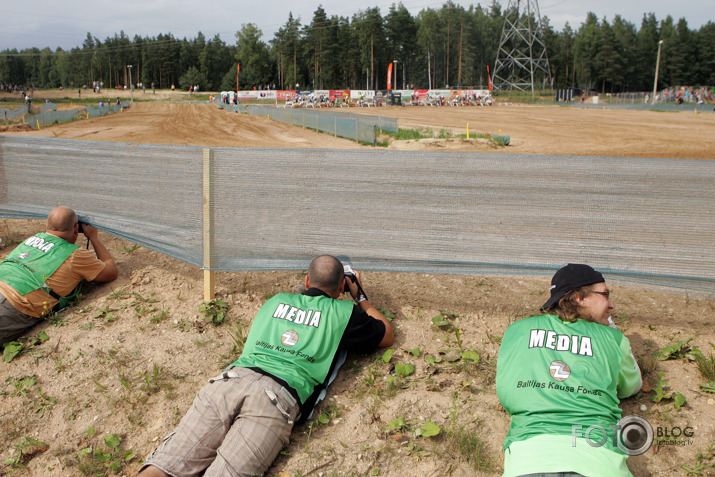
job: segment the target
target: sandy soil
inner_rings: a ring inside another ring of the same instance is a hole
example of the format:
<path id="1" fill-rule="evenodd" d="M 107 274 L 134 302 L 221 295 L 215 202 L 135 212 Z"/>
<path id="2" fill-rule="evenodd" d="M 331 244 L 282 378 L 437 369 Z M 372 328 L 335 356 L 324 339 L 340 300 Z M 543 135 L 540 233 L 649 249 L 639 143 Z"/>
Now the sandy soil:
<path id="1" fill-rule="evenodd" d="M 577 107 L 511 105 L 488 107 L 442 107 L 438 108 L 420 107 L 362 108 L 371 110 L 364 113 L 398 117 L 400 128 L 427 127 L 437 130 L 442 128 L 464 134 L 468 125 L 470 132 L 509 135 L 511 139 L 509 147 L 497 149 L 502 152 L 515 154 L 586 155 L 590 156 L 710 159 L 715 158 L 715 135 L 706 131 L 715 131 L 715 113 L 629 111 L 625 110 L 585 109 Z"/>
<path id="2" fill-rule="evenodd" d="M 487 151 L 508 153 L 709 159 L 715 158 L 715 113 L 633 111 L 600 109 L 582 109 L 577 107 L 509 105 L 500 104 L 492 107 L 412 107 L 348 108 L 349 112 L 397 117 L 401 128 L 428 128 L 438 131 L 443 129 L 464 135 L 468 126 L 470 133 L 510 135 L 510 147 L 496 148 L 483 141 L 456 139 L 425 139 L 417 141 L 392 141 L 389 149 Z M 161 91 L 157 94 L 135 92 L 135 107 L 116 115 L 85 121 L 77 121 L 37 131 L 5 130 L 6 134 L 107 141 L 224 147 L 284 147 L 361 148 L 354 142 L 260 118 L 220 111 L 211 105 L 171 104 L 156 101 L 168 99 L 177 100 L 193 99 L 186 93 Z M 128 99 L 129 91 L 113 91 L 106 96 L 96 95 L 90 91 L 82 96 L 93 95 L 97 101 L 114 102 L 117 96 Z M 67 96 L 67 91 L 36 92 L 36 102 Z"/>
<path id="3" fill-rule="evenodd" d="M 217 277 L 217 296 L 229 304 L 228 323 L 214 328 L 199 313 L 203 289 L 201 270 L 102 233 L 120 268 L 120 277 L 112 284 L 88 287 L 82 303 L 32 331 L 31 337 L 43 330 L 50 339 L 32 345 L 10 362 L 0 364 L 0 474 L 36 476 L 115 475 L 107 466 L 118 461 L 116 475 L 134 475 L 144 457 L 173 429 L 202 385 L 236 357 L 256 310 L 273 293 L 292 290 L 303 282 L 303 272 L 220 273 Z M 386 476 L 500 475 L 503 444 L 510 417 L 499 407 L 494 388 L 495 359 L 504 330 L 515 320 L 533 314 L 545 300 L 549 277 L 451 276 L 365 272 L 364 286 L 372 301 L 391 316 L 396 330 L 395 354 L 386 364 L 380 352 L 368 357 L 351 357 L 317 413 L 325 418 L 294 428 L 292 441 L 267 474 L 283 476 L 381 475 Z M 660 431 L 692 428 L 692 436 L 679 445 L 656 445 L 645 454 L 628 460 L 635 476 L 683 475 L 703 461 L 702 474 L 713 475 L 713 456 L 707 449 L 715 443 L 715 398 L 698 387 L 705 380 L 687 356 L 665 361 L 653 360 L 653 351 L 693 337 L 688 345 L 713 354 L 715 300 L 621 283 L 612 284 L 616 322 L 629 338 L 647 376 L 647 391 L 623 402 L 624 415 L 644 415 Z M 402 127 L 462 127 L 468 120 L 473 131 L 511 134 L 513 145 L 504 152 L 712 158 L 714 116 L 705 114 L 621 112 L 516 106 L 487 108 L 387 108 L 364 110 L 370 114 L 400 114 Z M 94 140 L 207 146 L 356 147 L 354 143 L 258 118 L 224 112 L 207 105 L 136 103 L 136 107 L 119 114 L 17 134 Z M 0 259 L 19 241 L 43 228 L 41 221 L 9 220 L 0 222 Z M 669 399 L 653 402 L 660 372 L 666 393 L 681 392 L 688 402 L 678 410 Z M 429 421 L 442 429 L 436 438 L 417 437 L 414 431 Z M 397 363 L 413 363 L 415 373 L 402 379 L 393 374 Z M 444 316 L 462 333 L 438 328 L 431 318 Z M 459 359 L 461 349 L 479 352 L 478 364 Z M 445 149 L 465 147 L 448 141 L 430 146 Z M 119 447 L 107 447 L 106 435 L 117 435 Z M 390 429 L 391 420 L 405 418 L 403 429 Z M 493 150 L 478 143 L 473 150 Z M 650 137 L 651 127 L 662 133 Z M 683 135 L 663 134 L 675 130 Z"/>

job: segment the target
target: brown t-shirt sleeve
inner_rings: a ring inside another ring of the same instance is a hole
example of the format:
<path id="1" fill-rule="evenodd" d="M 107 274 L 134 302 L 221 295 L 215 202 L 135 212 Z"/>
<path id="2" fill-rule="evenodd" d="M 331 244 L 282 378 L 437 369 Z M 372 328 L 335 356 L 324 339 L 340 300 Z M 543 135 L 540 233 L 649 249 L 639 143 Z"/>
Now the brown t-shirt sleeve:
<path id="1" fill-rule="evenodd" d="M 48 280 L 48 284 L 55 292 L 61 296 L 65 296 L 73 291 L 81 280 L 91 281 L 103 270 L 106 264 L 97 258 L 93 251 L 85 249 L 77 249 L 55 272 Z"/>

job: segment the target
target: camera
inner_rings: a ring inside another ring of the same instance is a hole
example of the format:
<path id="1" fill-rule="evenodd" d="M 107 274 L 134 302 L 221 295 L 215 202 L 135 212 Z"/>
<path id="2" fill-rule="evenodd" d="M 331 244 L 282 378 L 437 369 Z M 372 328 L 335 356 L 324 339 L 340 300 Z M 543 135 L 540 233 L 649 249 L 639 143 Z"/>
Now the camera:
<path id="1" fill-rule="evenodd" d="M 84 231 L 83 227 L 84 223 L 82 221 L 78 221 L 78 232 L 80 233 L 84 233 Z"/>
<path id="2" fill-rule="evenodd" d="M 357 283 L 357 278 L 350 265 L 344 265 L 344 271 L 345 277 L 349 280 L 354 283 Z M 344 292 L 349 293 L 349 285 L 347 281 L 346 281 L 345 285 Z"/>

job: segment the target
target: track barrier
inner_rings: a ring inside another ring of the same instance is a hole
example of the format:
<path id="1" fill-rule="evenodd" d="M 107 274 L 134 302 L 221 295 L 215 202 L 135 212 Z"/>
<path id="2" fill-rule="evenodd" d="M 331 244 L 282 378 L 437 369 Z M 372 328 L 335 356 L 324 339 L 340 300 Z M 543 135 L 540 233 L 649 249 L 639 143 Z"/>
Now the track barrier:
<path id="1" fill-rule="evenodd" d="M 298 126 L 313 129 L 337 136 L 373 145 L 376 145 L 377 131 L 398 132 L 398 122 L 396 118 L 366 115 L 328 110 L 301 108 L 281 108 L 272 106 L 248 104 L 230 105 L 220 104 L 218 108 L 230 111 L 238 111 L 257 116 L 268 117 L 273 120 Z"/>
<path id="2" fill-rule="evenodd" d="M 402 272 L 481 274 L 538 274 L 548 276 L 567 262 L 586 262 L 613 278 L 715 293 L 715 161 L 695 160 L 367 150 L 203 148 L 0 136 L 0 217 L 43 219 L 56 204 L 68 204 L 90 223 L 114 235 L 205 269 L 217 271 L 303 269 L 315 254 L 348 255 L 357 269 Z"/>

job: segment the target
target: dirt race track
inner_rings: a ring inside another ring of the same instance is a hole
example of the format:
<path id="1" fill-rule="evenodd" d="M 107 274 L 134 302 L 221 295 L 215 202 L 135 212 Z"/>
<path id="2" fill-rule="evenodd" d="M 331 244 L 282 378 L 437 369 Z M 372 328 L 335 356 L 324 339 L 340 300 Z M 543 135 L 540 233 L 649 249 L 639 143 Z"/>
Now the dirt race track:
<path id="1" fill-rule="evenodd" d="M 511 137 L 510 147 L 495 149 L 481 141 L 457 139 L 424 139 L 417 141 L 392 141 L 390 149 L 496 151 L 507 153 L 703 159 L 715 159 L 715 113 L 634 111 L 551 106 L 500 105 L 489 107 L 393 107 L 336 109 L 356 113 L 398 117 L 400 128 L 428 127 L 435 130 L 446 129 L 455 133 L 466 133 L 467 124 L 471 133 L 505 134 Z M 137 101 L 133 107 L 119 114 L 53 126 L 37 131 L 5 131 L 6 134 L 89 140 L 216 147 L 271 147 L 362 148 L 352 141 L 261 118 L 219 110 L 213 105 Z M 162 93 L 161 98 L 187 99 L 187 93 Z M 148 94 L 137 93 L 137 97 L 152 97 Z"/>
<path id="2" fill-rule="evenodd" d="M 173 430 L 207 380 L 236 359 L 255 314 L 268 296 L 296 289 L 305 280 L 303 271 L 217 273 L 217 297 L 228 304 L 226 324 L 211 326 L 198 309 L 203 299 L 202 270 L 102 232 L 100 236 L 118 262 L 119 278 L 110 284 L 86 286 L 82 302 L 30 331 L 24 351 L 9 362 L 0 362 L 0 475 L 50 477 L 97 475 L 135 475 L 145 457 Z M 364 272 L 362 282 L 371 301 L 391 317 L 395 333 L 394 356 L 383 361 L 381 350 L 367 357 L 351 356 L 315 413 L 322 418 L 294 427 L 289 444 L 266 474 L 272 477 L 323 476 L 442 477 L 501 476 L 504 441 L 510 419 L 497 400 L 495 385 L 496 358 L 505 329 L 516 320 L 536 313 L 546 298 L 550 276 L 474 276 Z M 689 438 L 656 443 L 645 453 L 627 460 L 635 477 L 715 475 L 715 396 L 699 387 L 705 380 L 691 354 L 693 347 L 713 356 L 715 298 L 612 282 L 613 319 L 628 338 L 644 372 L 644 391 L 621 402 L 624 416 L 636 414 L 646 418 L 658 432 L 688 431 Z M 427 140 L 392 143 L 390 148 L 495 152 L 713 159 L 715 148 L 715 114 L 640 112 L 551 107 L 499 106 L 488 108 L 366 108 L 352 112 L 399 116 L 401 128 L 426 127 L 469 131 L 510 134 L 513 145 L 498 149 L 476 140 Z M 104 141 L 223 147 L 280 147 L 363 148 L 354 142 L 260 118 L 217 110 L 215 106 L 168 102 L 137 102 L 133 108 L 113 115 L 48 127 L 37 131 L 6 130 L 4 134 Z M 22 240 L 44 228 L 43 221 L 0 220 L 0 260 Z M 428 421 L 440 427 L 440 434 L 429 438 L 415 434 Z M 395 374 L 396 364 L 414 364 L 414 373 L 401 378 Z M 672 360 L 656 360 L 653 353 L 673 344 Z M 460 358 L 462 349 L 478 353 L 478 359 L 470 361 Z M 672 393 L 683 394 L 687 403 L 676 409 Z M 440 316 L 454 328 L 438 328 L 431 319 Z M 187 93 L 160 93 L 158 99 L 179 99 Z"/>

